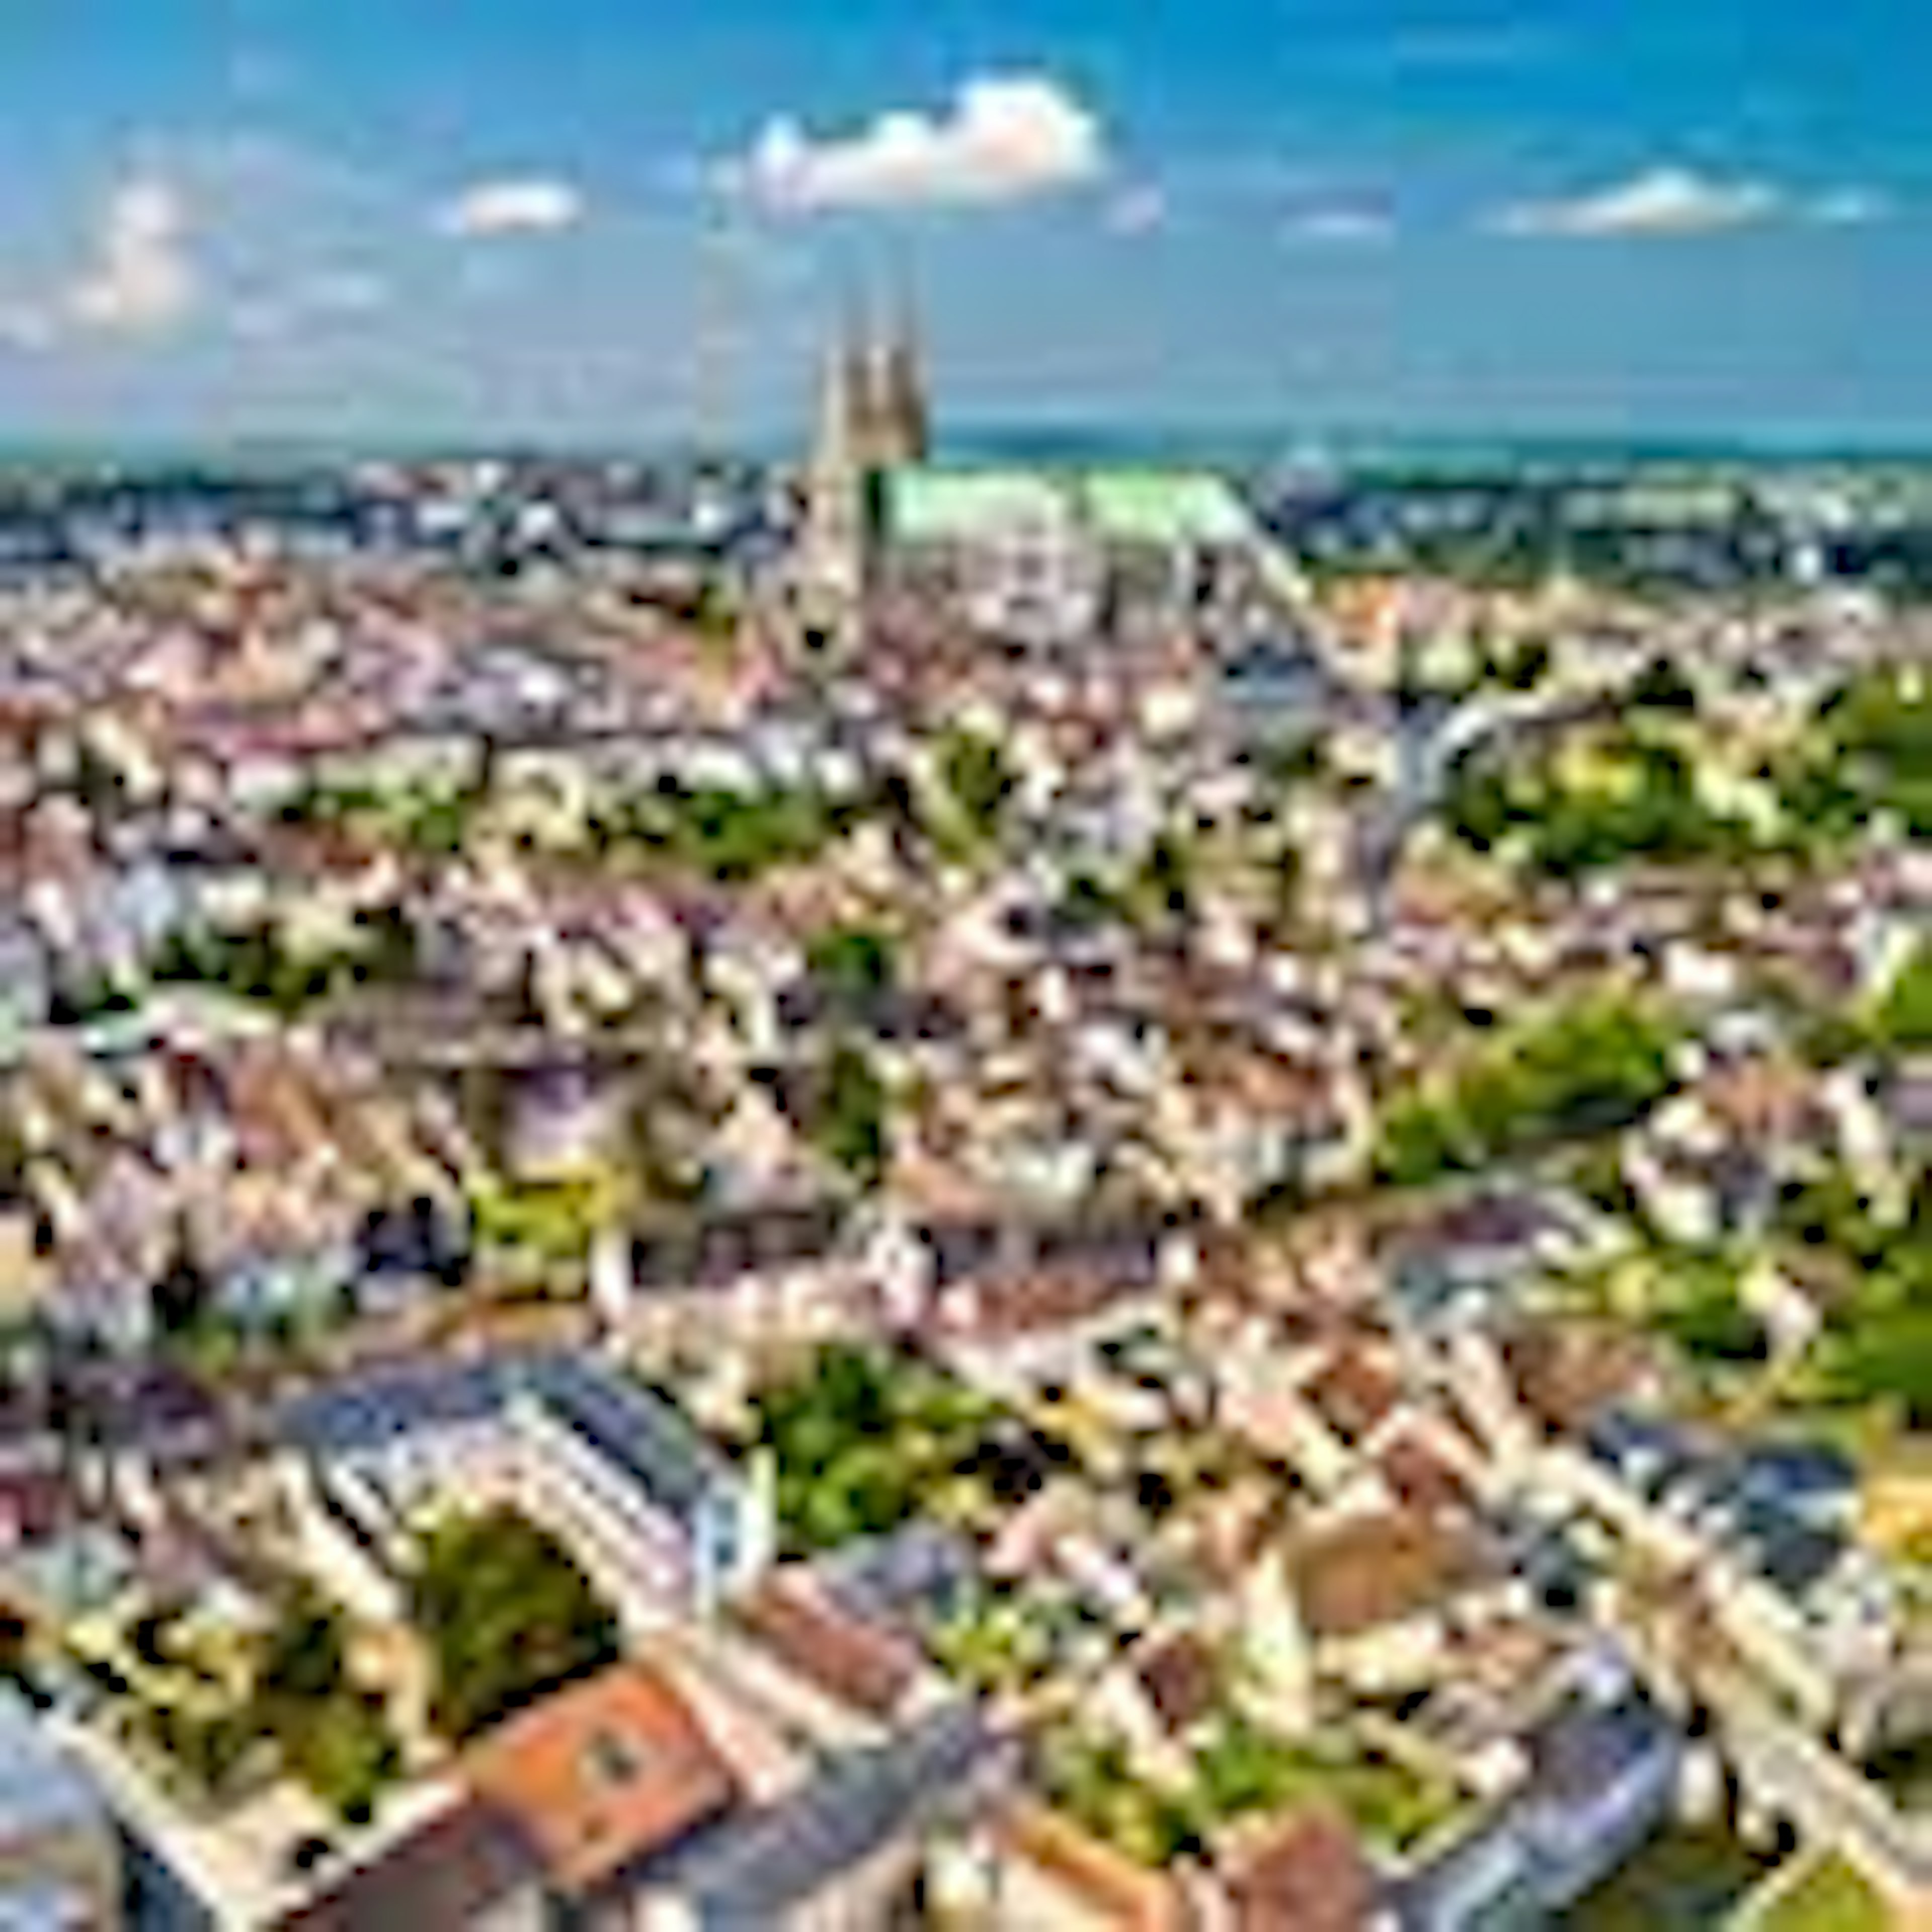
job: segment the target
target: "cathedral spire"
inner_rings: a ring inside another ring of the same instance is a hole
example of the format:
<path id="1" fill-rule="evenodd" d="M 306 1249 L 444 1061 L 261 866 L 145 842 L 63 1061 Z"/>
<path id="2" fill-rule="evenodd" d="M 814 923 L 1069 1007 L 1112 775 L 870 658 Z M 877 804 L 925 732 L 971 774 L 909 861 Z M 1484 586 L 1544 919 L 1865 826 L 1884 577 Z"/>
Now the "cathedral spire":
<path id="1" fill-rule="evenodd" d="M 891 332 L 884 350 L 884 392 L 880 404 L 882 416 L 890 429 L 895 460 L 902 464 L 924 462 L 928 453 L 930 427 L 925 355 L 920 318 L 910 275 L 902 272 L 899 278 Z"/>

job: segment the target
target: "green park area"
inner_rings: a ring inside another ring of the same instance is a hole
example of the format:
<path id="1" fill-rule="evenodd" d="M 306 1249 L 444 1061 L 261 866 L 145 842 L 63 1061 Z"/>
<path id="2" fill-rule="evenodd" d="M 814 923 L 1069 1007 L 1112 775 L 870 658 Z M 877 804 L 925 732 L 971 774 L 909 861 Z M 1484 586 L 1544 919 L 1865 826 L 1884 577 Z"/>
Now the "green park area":
<path id="1" fill-rule="evenodd" d="M 760 1439 L 776 1456 L 779 1517 L 794 1543 L 806 1549 L 830 1549 L 859 1537 L 891 1531 L 923 1510 L 970 1508 L 981 1492 L 974 1462 L 1000 1414 L 996 1406 L 933 1366 L 884 1351 L 838 1346 L 825 1350 L 802 1371 L 766 1389 L 757 1400 Z"/>
<path id="2" fill-rule="evenodd" d="M 130 1623 L 74 1636 L 74 1657 L 91 1680 L 119 1701 L 128 1730 L 155 1753 L 166 1782 L 191 1808 L 217 1808 L 238 1802 L 284 1775 L 302 1784 L 334 1815 L 350 1822 L 366 1822 L 403 1768 L 403 1750 L 382 1691 L 361 1681 L 352 1665 L 356 1630 L 344 1612 L 305 1588 L 292 1592 L 265 1625 L 234 1621 L 206 1606 L 171 1604 L 149 1609 Z"/>
<path id="3" fill-rule="evenodd" d="M 1520 1022 L 1500 1036 L 1474 1036 L 1475 1044 L 1444 1052 L 1439 1067 L 1393 1102 L 1385 1114 L 1378 1168 L 1381 1179 L 1394 1186 L 1422 1186 L 1459 1174 L 1472 1174 L 1568 1141 L 1590 1138 L 1633 1124 L 1670 1090 L 1678 1030 L 1671 1017 L 1628 994 L 1604 992 Z"/>
<path id="4" fill-rule="evenodd" d="M 1847 1862 L 1834 1854 L 1828 1853 L 1813 1858 L 1792 1880 L 1786 1882 L 1756 1918 L 1750 1932 L 1889 1932 L 1894 1922 L 1879 1895 Z"/>
<path id="5" fill-rule="evenodd" d="M 1342 1740 L 1292 1740 L 1274 1735 L 1234 1713 L 1228 1713 L 1198 1742 L 1190 1779 L 1173 1786 L 1154 1782 L 1136 1766 L 1124 1744 L 1076 1727 L 1050 1736 L 1042 1748 L 1042 1775 L 1052 1801 L 1077 1823 L 1137 1864 L 1158 1869 L 1212 1842 L 1225 1830 L 1249 1818 L 1276 1816 L 1313 1805 L 1346 1816 L 1369 1845 L 1390 1856 L 1408 1850 L 1441 1825 L 1460 1802 L 1454 1791 Z"/>
<path id="6" fill-rule="evenodd" d="M 564 836 L 566 848 L 548 855 L 590 862 L 628 859 L 640 866 L 728 884 L 746 884 L 781 867 L 815 860 L 850 831 L 864 814 L 860 805 L 836 801 L 811 785 L 755 787 L 664 785 L 648 791 L 616 793 L 591 800 Z M 477 782 L 372 779 L 315 786 L 289 806 L 284 815 L 306 824 L 343 824 L 422 859 L 446 859 L 463 854 L 496 817 L 505 802 L 484 778 Z"/>
<path id="7" fill-rule="evenodd" d="M 416 1625 L 430 1650 L 435 1676 L 432 1718 L 437 1728 L 452 1739 L 463 1741 L 567 1682 L 588 1675 L 616 1659 L 619 1639 L 618 1620 L 560 1544 L 526 1520 L 506 1509 L 452 1518 L 431 1533 L 413 1581 L 412 1606 Z"/>
<path id="8" fill-rule="evenodd" d="M 1739 764 L 1740 743 L 1700 718 L 1688 689 L 1639 689 L 1619 708 L 1468 759 L 1458 769 L 1443 804 L 1444 822 L 1461 840 L 1478 851 L 1507 850 L 1534 874 L 1569 881 L 1631 863 L 1734 866 L 1761 857 L 1804 862 L 1846 850 L 1886 820 L 1911 838 L 1932 837 L 1932 692 L 1917 673 L 1891 665 L 1864 671 L 1825 698 L 1794 737 L 1764 746 Z"/>

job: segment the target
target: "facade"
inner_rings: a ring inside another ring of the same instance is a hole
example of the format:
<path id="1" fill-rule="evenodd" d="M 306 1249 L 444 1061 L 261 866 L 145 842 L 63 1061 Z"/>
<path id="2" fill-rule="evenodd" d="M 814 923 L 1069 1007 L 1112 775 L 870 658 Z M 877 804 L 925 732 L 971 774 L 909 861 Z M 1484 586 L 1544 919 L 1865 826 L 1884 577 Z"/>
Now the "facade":
<path id="1" fill-rule="evenodd" d="M 741 1468 L 711 1448 L 666 1405 L 640 1386 L 590 1363 L 547 1355 L 502 1363 L 484 1370 L 370 1378 L 357 1388 L 297 1408 L 290 1419 L 308 1450 L 322 1504 L 386 1572 L 400 1574 L 416 1520 L 448 1499 L 456 1472 L 470 1502 L 511 1502 L 564 1539 L 596 1586 L 611 1598 L 634 1636 L 670 1614 L 706 1614 L 722 1598 L 751 1585 L 771 1559 L 774 1537 L 769 1471 Z"/>
<path id="2" fill-rule="evenodd" d="M 880 522 L 880 484 L 886 474 L 924 461 L 930 442 L 930 418 L 921 345 L 909 316 L 888 336 L 848 328 L 826 360 L 816 430 L 806 483 L 805 520 L 799 548 L 799 592 L 807 634 L 848 645 L 861 617 Z"/>

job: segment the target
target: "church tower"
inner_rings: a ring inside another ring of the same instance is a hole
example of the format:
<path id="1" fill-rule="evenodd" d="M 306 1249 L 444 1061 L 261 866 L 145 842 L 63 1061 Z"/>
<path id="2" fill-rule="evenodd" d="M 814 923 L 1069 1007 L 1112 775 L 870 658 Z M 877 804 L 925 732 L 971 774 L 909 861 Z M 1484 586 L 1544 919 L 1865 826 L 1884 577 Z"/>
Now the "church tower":
<path id="1" fill-rule="evenodd" d="M 872 346 L 869 404 L 873 420 L 872 443 L 878 466 L 884 469 L 923 464 L 930 452 L 930 414 L 923 350 L 917 318 L 909 298 L 903 301 L 893 328 Z"/>
<path id="2" fill-rule="evenodd" d="M 823 364 L 814 441 L 805 480 L 805 512 L 796 560 L 801 615 L 807 631 L 823 642 L 850 645 L 862 624 L 885 479 L 892 471 L 924 461 L 929 444 L 929 416 L 922 350 L 910 302 L 906 302 L 896 329 L 884 332 L 862 314 L 850 314 Z"/>
<path id="3" fill-rule="evenodd" d="M 834 344 L 824 365 L 814 439 L 805 482 L 805 506 L 796 561 L 802 618 L 808 629 L 827 642 L 849 640 L 859 619 L 865 590 L 870 540 L 872 497 L 866 364 L 856 339 L 848 334 Z"/>

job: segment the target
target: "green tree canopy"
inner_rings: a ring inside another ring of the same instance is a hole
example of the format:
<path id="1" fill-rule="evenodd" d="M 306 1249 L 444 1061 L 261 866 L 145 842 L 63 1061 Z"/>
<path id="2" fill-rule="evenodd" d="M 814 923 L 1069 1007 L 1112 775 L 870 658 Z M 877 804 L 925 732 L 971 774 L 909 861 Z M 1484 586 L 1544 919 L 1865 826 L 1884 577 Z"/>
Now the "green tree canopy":
<path id="1" fill-rule="evenodd" d="M 618 1653 L 618 1621 L 564 1550 L 544 1532 L 514 1511 L 500 1508 L 482 1515 L 452 1519 L 431 1535 L 414 1582 L 415 1613 L 436 1660 L 434 1720 L 450 1737 L 465 1739 L 555 1688 L 612 1661 Z"/>
<path id="2" fill-rule="evenodd" d="M 1475 1172 L 1546 1145 L 1606 1132 L 1633 1124 L 1672 1089 L 1671 1059 L 1678 1030 L 1670 1016 L 1622 995 L 1604 994 L 1522 1026 L 1502 1042 L 1466 1056 L 1448 1076 L 1402 1096 L 1390 1108 L 1384 1124 L 1378 1169 L 1383 1178 L 1400 1186 L 1423 1186 L 1456 1172 Z"/>
<path id="3" fill-rule="evenodd" d="M 991 840 L 998 835 L 1006 805 L 1016 788 L 1016 778 L 1001 746 L 982 734 L 962 728 L 947 733 L 940 752 L 940 772 L 952 801 L 973 834 L 982 840 Z"/>
<path id="4" fill-rule="evenodd" d="M 863 1186 L 876 1186 L 883 1178 L 890 1152 L 890 1102 L 886 1087 L 864 1049 L 848 1040 L 836 1044 L 825 1063 L 812 1123 L 812 1138 L 826 1156 Z"/>

